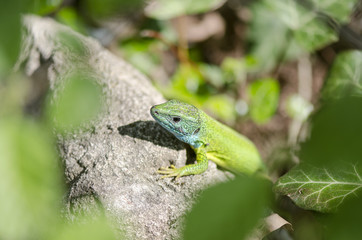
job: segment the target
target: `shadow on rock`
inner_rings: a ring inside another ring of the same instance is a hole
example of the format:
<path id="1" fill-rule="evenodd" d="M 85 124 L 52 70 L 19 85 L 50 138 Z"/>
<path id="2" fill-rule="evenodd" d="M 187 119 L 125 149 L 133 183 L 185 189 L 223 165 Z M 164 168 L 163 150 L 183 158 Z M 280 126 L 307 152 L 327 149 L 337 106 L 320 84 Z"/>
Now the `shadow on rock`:
<path id="1" fill-rule="evenodd" d="M 120 135 L 126 135 L 131 137 L 149 141 L 157 145 L 165 147 L 176 150 L 180 150 L 185 149 L 185 144 L 180 141 L 170 133 L 168 132 L 157 123 L 153 121 L 136 121 L 136 122 L 126 125 L 117 128 Z"/>

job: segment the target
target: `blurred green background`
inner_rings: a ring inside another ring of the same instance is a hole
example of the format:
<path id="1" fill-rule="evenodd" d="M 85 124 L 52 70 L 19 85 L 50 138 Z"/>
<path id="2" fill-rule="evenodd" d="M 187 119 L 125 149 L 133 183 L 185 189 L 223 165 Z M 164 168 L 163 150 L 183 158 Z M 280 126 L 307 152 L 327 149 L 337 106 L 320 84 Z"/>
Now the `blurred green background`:
<path id="1" fill-rule="evenodd" d="M 101 89 L 89 73 L 92 69 L 85 61 L 79 71 L 68 76 L 67 83 L 56 104 L 46 102 L 53 94 L 46 89 L 46 96 L 36 109 L 30 108 L 34 87 L 22 71 L 14 72 L 13 68 L 20 53 L 21 15 L 29 13 L 50 17 L 85 35 L 98 39 L 104 47 L 122 57 L 146 75 L 167 99 L 180 99 L 201 108 L 214 117 L 249 137 L 258 147 L 268 167 L 271 178 L 276 182 L 274 192 L 288 195 L 293 201 L 279 195 L 272 205 L 267 186 L 254 179 L 241 178 L 210 189 L 201 196 L 200 202 L 187 217 L 184 239 L 220 239 L 220 232 L 225 239 L 244 239 L 262 216 L 262 209 L 268 205 L 293 224 L 294 231 L 288 233 L 289 239 L 357 239 L 361 237 L 360 220 L 362 216 L 361 198 L 362 180 L 362 126 L 362 11 L 362 2 L 355 0 L 243 0 L 203 0 L 197 1 L 159 0 L 147 1 L 105 0 L 61 0 L 37 1 L 16 0 L 1 2 L 0 11 L 0 185 L 0 239 L 110 239 L 115 237 L 105 220 L 83 220 L 83 225 L 69 224 L 60 216 L 62 200 L 66 188 L 63 178 L 61 162 L 57 154 L 53 129 L 62 133 L 79 127 L 96 116 L 101 107 Z M 70 36 L 61 33 L 58 40 L 76 56 L 84 55 L 82 46 Z M 211 214 L 217 221 L 208 223 Z M 207 224 L 194 227 L 199 222 Z M 222 200 L 214 196 L 225 196 Z M 253 210 L 248 209 L 255 202 Z M 244 189 L 243 195 L 238 189 Z"/>

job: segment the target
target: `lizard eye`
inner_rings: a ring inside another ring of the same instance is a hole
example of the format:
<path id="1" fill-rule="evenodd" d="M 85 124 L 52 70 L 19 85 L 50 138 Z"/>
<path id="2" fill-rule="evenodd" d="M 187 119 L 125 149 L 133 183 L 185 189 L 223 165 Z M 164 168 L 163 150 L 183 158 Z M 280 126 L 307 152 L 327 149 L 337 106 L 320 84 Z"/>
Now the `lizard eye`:
<path id="1" fill-rule="evenodd" d="M 179 117 L 174 117 L 172 118 L 173 122 L 177 123 L 182 119 Z"/>

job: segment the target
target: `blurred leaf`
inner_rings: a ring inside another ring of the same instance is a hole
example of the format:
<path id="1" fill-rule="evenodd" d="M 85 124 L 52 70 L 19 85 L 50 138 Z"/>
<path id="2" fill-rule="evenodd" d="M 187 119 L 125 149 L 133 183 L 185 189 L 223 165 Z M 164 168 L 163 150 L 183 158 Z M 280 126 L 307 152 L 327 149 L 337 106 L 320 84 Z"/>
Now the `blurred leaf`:
<path id="1" fill-rule="evenodd" d="M 188 64 L 181 64 L 175 73 L 172 77 L 170 85 L 166 87 L 158 86 L 165 97 L 170 99 L 175 98 L 183 101 L 188 102 L 196 106 L 200 106 L 201 99 L 205 97 L 204 94 L 206 93 L 201 91 L 201 86 L 204 85 L 204 80 L 201 74 L 198 69 Z"/>
<path id="2" fill-rule="evenodd" d="M 189 15 L 203 13 L 213 10 L 219 7 L 224 4 L 225 0 L 197 0 L 199 1 L 187 0 L 182 1 L 176 0 L 155 0 L 145 8 L 145 14 L 149 17 L 161 20 L 165 20 L 185 15 Z"/>
<path id="3" fill-rule="evenodd" d="M 314 13 L 310 11 L 308 11 L 298 4 L 297 1 L 293 0 L 265 0 L 265 3 L 274 14 L 278 16 L 275 16 L 282 21 L 289 28 L 293 30 L 299 29 L 301 27 L 315 17 Z"/>
<path id="4" fill-rule="evenodd" d="M 115 231 L 111 228 L 109 223 L 108 223 L 106 218 L 88 219 L 84 217 L 76 220 L 78 221 L 66 224 L 61 228 L 57 230 L 55 236 L 51 239 L 58 240 L 95 240 L 104 239 L 109 240 L 124 239 L 123 233 L 119 232 L 120 233 L 116 239 Z"/>
<path id="5" fill-rule="evenodd" d="M 0 80 L 2 80 L 4 75 L 8 74 L 16 61 L 19 53 L 20 45 L 20 28 L 21 24 L 20 19 L 20 13 L 27 9 L 22 0 L 15 0 L 13 1 L 2 1 L 0 9 L 0 32 L 2 33 L 0 39 Z"/>
<path id="6" fill-rule="evenodd" d="M 249 102 L 250 114 L 251 118 L 257 123 L 264 123 L 270 119 L 274 114 L 278 106 L 279 96 L 279 83 L 275 79 L 269 78 L 267 79 L 263 79 L 255 81 L 248 86 L 247 90 L 249 98 Z"/>
<path id="7" fill-rule="evenodd" d="M 160 66 L 161 59 L 160 61 L 161 47 L 158 41 L 152 40 L 143 40 L 139 41 L 135 40 L 131 40 L 121 44 L 121 50 L 126 60 L 130 62 L 134 66 L 144 73 L 150 76 L 154 70 Z"/>
<path id="8" fill-rule="evenodd" d="M 236 58 L 226 57 L 223 61 L 221 65 L 221 68 L 224 72 L 225 81 L 228 82 L 241 82 L 245 80 L 246 78 L 247 71 L 251 69 L 253 65 L 257 64 L 256 63 L 255 59 L 254 59 L 250 56 L 245 59 L 246 58 Z"/>
<path id="9" fill-rule="evenodd" d="M 206 110 L 208 110 L 215 114 L 218 118 L 224 121 L 231 123 L 235 121 L 236 114 L 233 100 L 225 95 L 214 95 L 210 97 L 203 103 L 202 108 Z"/>
<path id="10" fill-rule="evenodd" d="M 222 70 L 217 66 L 216 65 L 204 64 L 200 64 L 199 67 L 202 74 L 212 85 L 218 88 L 224 87 L 225 81 Z"/>
<path id="11" fill-rule="evenodd" d="M 362 185 L 362 166 L 358 165 L 350 165 L 346 164 L 337 166 L 332 163 L 330 167 L 326 168 L 318 168 L 311 165 L 299 165 L 280 178 L 275 185 L 275 190 L 280 193 L 288 196 L 300 207 L 306 209 L 327 212 L 335 211 L 344 201 L 351 197 L 355 197 L 357 193 L 361 193 Z"/>
<path id="12" fill-rule="evenodd" d="M 170 85 L 165 87 L 159 85 L 158 87 L 165 97 L 169 99 L 178 99 L 186 102 L 208 111 L 217 118 L 221 119 L 227 122 L 233 122 L 236 114 L 233 101 L 225 95 L 215 95 L 216 89 L 211 85 L 223 84 L 216 81 L 221 81 L 220 77 L 220 70 L 218 67 L 204 64 L 199 64 L 197 67 L 189 64 L 181 64 L 173 76 Z M 204 76 L 201 74 L 205 74 L 208 79 L 212 84 L 205 82 Z"/>
<path id="13" fill-rule="evenodd" d="M 184 240 L 194 239 L 201 240 L 226 239 L 244 239 L 252 230 L 257 224 L 260 219 L 264 214 L 270 198 L 267 183 L 259 179 L 244 177 L 239 177 L 229 182 L 220 184 L 204 191 L 201 195 L 199 201 L 188 215 L 186 219 L 186 226 L 184 236 Z"/>
<path id="14" fill-rule="evenodd" d="M 286 111 L 291 118 L 297 119 L 301 121 L 305 121 L 313 110 L 313 105 L 300 96 L 301 95 L 294 95 L 290 96 L 287 101 L 286 107 Z"/>
<path id="15" fill-rule="evenodd" d="M 40 15 L 45 15 L 53 12 L 60 6 L 63 1 L 64 0 L 34 0 L 30 2 L 32 2 L 33 12 Z"/>
<path id="16" fill-rule="evenodd" d="M 52 119 L 55 119 L 57 128 L 61 130 L 67 130 L 79 127 L 83 124 L 95 118 L 101 109 L 101 100 L 102 92 L 100 86 L 95 83 L 95 81 L 86 75 L 78 73 L 70 76 L 67 80 L 63 91 L 58 94 L 56 100 L 57 104 L 49 106 Z"/>
<path id="17" fill-rule="evenodd" d="M 57 167 L 58 165 L 52 138 L 46 133 L 44 127 L 37 125 L 31 121 L 18 118 L 4 118 L 0 120 L 0 150 L 1 154 L 0 159 L 0 173 L 1 177 L 0 186 L 0 195 L 2 196 L 0 202 L 0 239 L 41 239 L 41 236 L 53 226 L 59 214 L 61 194 L 63 186 L 60 183 L 60 171 Z"/>
<path id="18" fill-rule="evenodd" d="M 333 42 L 337 41 L 338 37 L 335 32 L 324 24 L 320 22 L 316 19 L 313 19 L 295 31 L 294 34 L 296 40 L 300 46 L 304 47 L 307 50 L 311 52 Z"/>
<path id="19" fill-rule="evenodd" d="M 143 0 L 131 0 L 133 1 L 125 0 L 105 0 L 101 1 L 95 0 L 83 0 L 85 1 L 81 1 L 81 5 L 85 10 L 83 11 L 90 15 L 94 18 L 98 18 L 109 17 L 116 14 L 134 14 L 136 10 L 140 9 L 142 6 L 144 2 Z"/>
<path id="20" fill-rule="evenodd" d="M 349 18 L 354 6 L 358 1 L 359 0 L 346 0 L 342 1 L 338 0 L 312 0 L 312 1 L 314 5 L 314 9 L 328 15 L 332 17 L 336 20 L 342 22 L 348 22 Z"/>
<path id="21" fill-rule="evenodd" d="M 289 29 L 293 31 L 295 39 L 301 47 L 311 52 L 312 51 L 337 40 L 338 40 L 337 34 L 329 27 L 319 19 L 316 13 L 305 8 L 300 5 L 297 1 L 293 0 L 266 0 L 267 5 L 271 8 L 274 13 L 274 16 L 280 19 Z"/>
<path id="22" fill-rule="evenodd" d="M 362 98 L 346 98 L 324 103 L 320 109 L 312 118 L 312 129 L 309 140 L 301 144 L 301 150 L 299 156 L 303 164 L 294 169 L 279 179 L 276 185 L 276 190 L 291 197 L 299 207 L 325 212 L 335 211 L 344 201 L 360 193 L 360 188 L 362 188 L 362 174 L 361 163 L 362 149 L 360 145 L 362 141 L 362 112 L 358 110 L 362 108 Z"/>
<path id="23" fill-rule="evenodd" d="M 361 160 L 362 152 L 361 144 L 362 140 L 362 110 L 362 98 L 348 98 L 344 99 L 340 99 L 337 101 L 330 101 L 323 104 L 317 113 L 312 116 L 312 127 L 309 139 L 301 144 L 300 159 L 305 162 L 323 167 L 328 166 L 333 166 L 337 162 L 342 161 L 348 164 L 355 164 Z"/>
<path id="24" fill-rule="evenodd" d="M 324 225 L 325 233 L 325 239 L 333 240 L 348 239 L 359 239 L 362 233 L 361 224 L 362 213 L 361 200 L 361 196 L 358 198 L 356 197 L 345 202 L 341 207 L 336 214 L 331 215 L 326 218 L 324 222 L 325 226 Z"/>
<path id="25" fill-rule="evenodd" d="M 293 59 L 302 54 L 304 51 L 296 42 L 287 26 L 273 10 L 264 2 L 257 2 L 253 4 L 251 9 L 253 17 L 249 27 L 248 38 L 253 44 L 251 48 L 250 55 L 255 59 L 257 70 L 268 71 L 273 68 L 281 61 Z"/>
<path id="26" fill-rule="evenodd" d="M 0 80 L 5 75 L 10 72 L 16 61 L 18 57 L 20 48 L 21 32 L 21 14 L 27 12 L 35 12 L 39 14 L 45 14 L 50 12 L 54 10 L 61 2 L 61 0 L 39 0 L 35 1 L 19 0 L 14 0 L 12 1 L 2 1 L 0 9 L 0 32 L 2 33 L 0 39 Z"/>
<path id="27" fill-rule="evenodd" d="M 334 61 L 333 65 L 331 69 L 327 78 L 325 87 L 323 90 L 323 97 L 327 99 L 339 98 L 346 96 L 362 96 L 362 51 L 349 51 L 342 53 L 338 54 Z"/>
<path id="28" fill-rule="evenodd" d="M 57 12 L 56 16 L 57 20 L 66 25 L 70 27 L 74 30 L 83 34 L 86 34 L 86 29 L 83 23 L 79 17 L 76 11 L 73 7 L 65 7 L 63 8 Z"/>

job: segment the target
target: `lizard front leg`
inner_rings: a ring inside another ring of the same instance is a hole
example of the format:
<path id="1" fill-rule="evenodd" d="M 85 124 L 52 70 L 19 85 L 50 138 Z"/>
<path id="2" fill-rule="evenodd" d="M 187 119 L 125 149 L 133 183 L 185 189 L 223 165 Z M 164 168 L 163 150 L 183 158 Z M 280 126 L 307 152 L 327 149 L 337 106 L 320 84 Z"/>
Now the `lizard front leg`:
<path id="1" fill-rule="evenodd" d="M 172 177 L 176 176 L 176 180 L 177 179 L 182 176 L 200 174 L 206 171 L 208 167 L 208 160 L 206 156 L 206 151 L 204 147 L 200 147 L 195 149 L 196 157 L 196 163 L 194 164 L 187 165 L 183 167 L 179 168 L 176 168 L 173 164 L 169 167 L 164 168 L 160 168 L 157 172 L 161 174 L 165 174 L 162 178 Z"/>

